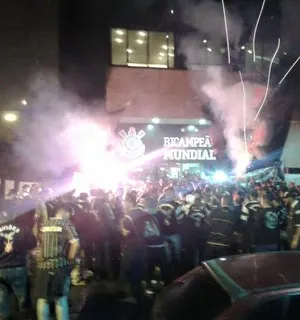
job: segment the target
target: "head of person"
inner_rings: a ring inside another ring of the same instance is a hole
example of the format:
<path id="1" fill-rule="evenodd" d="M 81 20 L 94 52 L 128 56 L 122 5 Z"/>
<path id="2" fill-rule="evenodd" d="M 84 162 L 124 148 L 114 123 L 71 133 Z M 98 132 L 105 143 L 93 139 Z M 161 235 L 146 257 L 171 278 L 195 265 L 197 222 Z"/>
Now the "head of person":
<path id="1" fill-rule="evenodd" d="M 157 200 L 154 199 L 149 197 L 150 198 L 144 198 L 144 210 L 150 213 L 151 214 L 156 214 L 157 212 L 157 208 L 158 204 Z"/>
<path id="2" fill-rule="evenodd" d="M 170 200 L 174 200 L 176 199 L 176 195 L 175 190 L 173 187 L 166 187 L 164 190 L 164 195 L 166 199 Z"/>
<path id="3" fill-rule="evenodd" d="M 260 197 L 260 203 L 261 207 L 270 207 L 272 206 L 270 198 L 268 194 L 266 193 L 262 193 Z"/>
<path id="4" fill-rule="evenodd" d="M 281 193 L 282 199 L 285 205 L 291 205 L 294 199 L 292 193 L 288 192 L 286 192 L 282 195 Z"/>
<path id="5" fill-rule="evenodd" d="M 55 216 L 56 218 L 61 219 L 70 219 L 71 215 L 70 211 L 65 208 L 60 208 L 56 211 Z"/>
<path id="6" fill-rule="evenodd" d="M 129 214 L 131 210 L 132 210 L 136 207 L 137 203 L 136 202 L 136 198 L 130 193 L 128 193 L 125 197 L 125 198 L 123 202 L 123 206 L 125 214 Z"/>
<path id="7" fill-rule="evenodd" d="M 251 201 L 254 201 L 258 199 L 258 194 L 257 190 L 252 190 L 250 193 L 250 197 L 249 197 Z"/>
<path id="8" fill-rule="evenodd" d="M 221 207 L 229 207 L 231 200 L 230 196 L 228 195 L 223 195 L 221 199 Z"/>

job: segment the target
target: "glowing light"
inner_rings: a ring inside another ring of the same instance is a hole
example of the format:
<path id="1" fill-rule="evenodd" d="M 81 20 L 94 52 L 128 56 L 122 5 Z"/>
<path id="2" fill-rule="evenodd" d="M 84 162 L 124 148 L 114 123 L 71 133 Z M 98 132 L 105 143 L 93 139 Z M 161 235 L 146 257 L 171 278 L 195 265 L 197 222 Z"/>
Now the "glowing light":
<path id="1" fill-rule="evenodd" d="M 162 49 L 167 50 L 168 49 L 167 45 L 162 45 Z"/>
<path id="2" fill-rule="evenodd" d="M 222 0 L 222 5 L 224 18 L 224 22 L 226 35 L 227 46 L 228 60 L 228 64 L 230 64 L 231 63 L 230 52 L 229 38 L 228 31 L 227 23 L 226 12 L 225 7 L 224 0 Z"/>
<path id="3" fill-rule="evenodd" d="M 160 123 L 160 119 L 155 117 L 155 118 L 152 119 L 152 123 L 156 124 Z"/>
<path id="4" fill-rule="evenodd" d="M 147 33 L 143 31 L 140 31 L 138 34 L 139 36 L 144 37 L 148 34 Z"/>
<path id="5" fill-rule="evenodd" d="M 248 50 L 246 51 L 250 54 L 252 54 L 252 50 Z"/>
<path id="6" fill-rule="evenodd" d="M 183 128 L 181 128 L 181 132 L 185 132 L 185 129 Z"/>
<path id="7" fill-rule="evenodd" d="M 128 63 L 128 66 L 133 67 L 148 67 L 148 65 L 147 64 L 135 63 Z"/>
<path id="8" fill-rule="evenodd" d="M 217 171 L 213 176 L 213 180 L 218 183 L 222 183 L 226 181 L 227 179 L 228 181 L 228 178 L 226 174 L 222 171 Z"/>
<path id="9" fill-rule="evenodd" d="M 22 105 L 26 106 L 27 105 L 27 101 L 25 99 L 21 101 Z"/>
<path id="10" fill-rule="evenodd" d="M 139 44 L 143 44 L 145 42 L 143 40 L 139 39 L 135 41 Z"/>
<path id="11" fill-rule="evenodd" d="M 255 63 L 256 59 L 255 47 L 256 35 L 257 31 L 261 16 L 264 9 L 265 3 L 266 0 L 263 0 L 260 12 L 254 29 L 253 40 L 253 60 Z"/>
<path id="12" fill-rule="evenodd" d="M 3 115 L 3 119 L 7 122 L 14 122 L 18 120 L 18 118 L 16 114 L 14 113 L 6 113 Z"/>
<path id="13" fill-rule="evenodd" d="M 194 125 L 189 125 L 188 128 L 189 131 L 195 131 L 195 129 L 196 129 Z"/>
<path id="14" fill-rule="evenodd" d="M 163 64 L 149 64 L 148 67 L 153 68 L 168 68 L 168 66 Z M 159 60 L 162 60 L 162 57 L 159 57 Z"/>
<path id="15" fill-rule="evenodd" d="M 207 48 L 207 51 L 212 52 L 212 49 L 211 48 Z"/>
<path id="16" fill-rule="evenodd" d="M 174 57 L 174 54 L 171 53 L 167 54 L 171 57 Z"/>
<path id="17" fill-rule="evenodd" d="M 242 46 L 241 49 L 244 50 L 245 50 L 245 46 Z"/>
<path id="18" fill-rule="evenodd" d="M 202 119 L 204 118 L 200 119 L 198 120 L 200 121 L 198 121 L 200 125 L 205 125 L 207 123 L 206 119 Z"/>
<path id="19" fill-rule="evenodd" d="M 170 14 L 174 14 L 174 10 L 169 11 L 172 13 Z"/>
<path id="20" fill-rule="evenodd" d="M 245 154 L 240 155 L 240 156 L 237 163 L 235 168 L 235 172 L 237 176 L 238 177 L 242 176 L 245 172 L 250 162 L 251 158 L 250 154 L 247 152 L 243 153 Z"/>
<path id="21" fill-rule="evenodd" d="M 154 128 L 155 127 L 151 124 L 148 124 L 147 126 L 147 130 L 152 131 Z"/>
<path id="22" fill-rule="evenodd" d="M 124 33 L 124 31 L 120 30 L 116 30 L 116 33 L 119 35 L 123 35 Z"/>
<path id="23" fill-rule="evenodd" d="M 168 33 L 166 36 L 167 40 L 169 37 Z"/>
<path id="24" fill-rule="evenodd" d="M 118 43 L 122 43 L 124 41 L 120 38 L 116 38 L 115 41 Z"/>
<path id="25" fill-rule="evenodd" d="M 133 53 L 133 50 L 131 49 L 127 49 L 127 51 L 129 54 Z"/>
<path id="26" fill-rule="evenodd" d="M 207 43 L 207 40 L 205 39 L 204 38 L 203 43 Z"/>
<path id="27" fill-rule="evenodd" d="M 284 80 L 287 76 L 297 63 L 300 59 L 300 55 L 293 64 L 286 73 L 280 81 L 279 84 L 280 85 Z"/>
<path id="28" fill-rule="evenodd" d="M 158 54 L 163 57 L 164 55 L 165 57 L 165 53 L 161 52 Z"/>
<path id="29" fill-rule="evenodd" d="M 273 62 L 275 58 L 280 47 L 280 37 L 278 40 L 278 44 L 274 54 L 271 60 L 269 67 L 268 76 L 267 85 L 264 98 L 258 111 L 255 117 L 255 119 L 256 121 L 263 107 L 267 97 L 269 89 L 269 86 L 271 74 Z"/>
<path id="30" fill-rule="evenodd" d="M 243 93 L 243 121 L 244 137 L 245 147 L 245 151 L 248 152 L 247 135 L 246 117 L 246 111 L 247 105 L 246 96 L 246 92 L 244 83 L 241 71 L 239 71 L 239 73 L 241 81 Z"/>

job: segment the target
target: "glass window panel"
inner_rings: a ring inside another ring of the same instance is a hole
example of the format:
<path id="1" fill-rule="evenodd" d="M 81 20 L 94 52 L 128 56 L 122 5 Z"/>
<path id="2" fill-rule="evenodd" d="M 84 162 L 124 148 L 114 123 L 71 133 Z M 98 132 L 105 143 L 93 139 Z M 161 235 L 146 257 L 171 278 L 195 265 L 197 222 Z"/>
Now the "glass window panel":
<path id="1" fill-rule="evenodd" d="M 144 31 L 137 31 L 131 30 L 129 31 L 128 32 L 128 65 L 130 66 L 145 67 L 147 66 L 147 62 L 148 40 L 148 32 Z"/>
<path id="2" fill-rule="evenodd" d="M 168 67 L 170 68 L 174 68 L 174 58 L 175 54 L 174 39 L 174 34 L 172 33 L 170 33 L 166 35 L 168 42 Z"/>
<path id="3" fill-rule="evenodd" d="M 111 32 L 111 49 L 112 61 L 111 61 L 113 65 L 126 65 L 127 63 L 127 51 L 126 53 L 127 45 L 127 31 L 123 29 L 112 29 Z"/>
<path id="4" fill-rule="evenodd" d="M 166 36 L 166 33 L 158 32 L 149 32 L 149 67 L 167 68 L 168 64 L 168 40 Z"/>

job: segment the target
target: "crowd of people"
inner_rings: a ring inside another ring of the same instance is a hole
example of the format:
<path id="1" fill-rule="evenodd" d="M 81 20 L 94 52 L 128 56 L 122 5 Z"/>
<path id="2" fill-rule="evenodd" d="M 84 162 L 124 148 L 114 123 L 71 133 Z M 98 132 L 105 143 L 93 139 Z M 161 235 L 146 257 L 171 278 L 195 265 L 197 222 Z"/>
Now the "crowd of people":
<path id="1" fill-rule="evenodd" d="M 56 319 L 69 319 L 68 298 L 70 285 L 77 287 L 86 286 L 90 278 L 108 281 L 118 281 L 126 287 L 127 298 L 138 303 L 145 294 L 154 297 L 157 292 L 181 275 L 199 265 L 202 261 L 235 254 L 298 249 L 300 239 L 300 188 L 292 183 L 288 185 L 270 180 L 262 182 L 250 180 L 244 188 L 235 183 L 213 184 L 194 177 L 191 182 L 189 179 L 144 184 L 144 188 L 122 187 L 114 192 L 95 189 L 75 197 L 73 191 L 57 196 L 51 189 L 43 190 L 35 186 L 25 185 L 20 193 L 11 192 L 10 197 L 2 207 L 2 221 L 0 228 L 0 319 L 6 319 L 11 315 L 12 309 L 9 300 L 12 294 L 16 296 L 20 313 L 29 302 L 35 307 L 38 320 L 50 319 L 51 311 L 51 302 L 55 304 Z"/>

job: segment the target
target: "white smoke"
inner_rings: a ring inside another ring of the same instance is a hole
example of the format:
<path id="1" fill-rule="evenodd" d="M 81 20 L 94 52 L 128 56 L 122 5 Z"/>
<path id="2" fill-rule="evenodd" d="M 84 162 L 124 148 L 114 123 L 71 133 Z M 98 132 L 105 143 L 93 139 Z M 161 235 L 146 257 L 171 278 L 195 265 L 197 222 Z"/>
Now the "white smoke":
<path id="1" fill-rule="evenodd" d="M 180 51 L 185 57 L 186 66 L 191 70 L 204 69 L 204 82 L 195 86 L 194 78 L 193 83 L 200 96 L 204 94 L 211 99 L 211 106 L 214 116 L 222 123 L 224 130 L 224 136 L 227 142 L 228 154 L 237 166 L 246 150 L 243 135 L 244 124 L 243 119 L 243 88 L 237 72 L 235 75 L 229 74 L 228 69 L 217 65 L 227 60 L 225 49 L 226 47 L 226 36 L 222 4 L 211 1 L 205 1 L 198 5 L 189 5 L 184 9 L 183 19 L 185 23 L 194 28 L 197 31 L 181 40 Z M 226 10 L 229 40 L 232 47 L 231 54 L 234 55 L 237 51 L 239 42 L 243 29 L 243 25 L 241 19 L 235 14 Z M 253 87 L 249 82 L 245 82 L 247 106 L 247 120 L 252 121 L 255 115 L 253 107 L 250 107 L 250 101 L 252 101 L 254 92 Z M 210 65 L 214 66 L 203 65 L 206 61 Z M 244 157 L 248 160 L 248 155 Z"/>
<path id="2" fill-rule="evenodd" d="M 75 95 L 61 90 L 51 76 L 47 76 L 40 74 L 31 81 L 30 88 L 30 93 L 32 98 L 28 102 L 28 110 L 26 110 L 26 116 L 22 117 L 20 125 L 17 131 L 17 140 L 14 144 L 14 152 L 20 160 L 19 164 L 24 172 L 29 171 L 41 176 L 50 175 L 59 176 L 79 163 L 80 153 L 84 153 L 88 142 L 94 138 L 90 135 L 98 135 L 97 129 L 101 128 L 109 132 L 110 128 L 104 121 L 99 121 L 91 120 L 93 115 L 89 114 L 87 106 Z"/>

